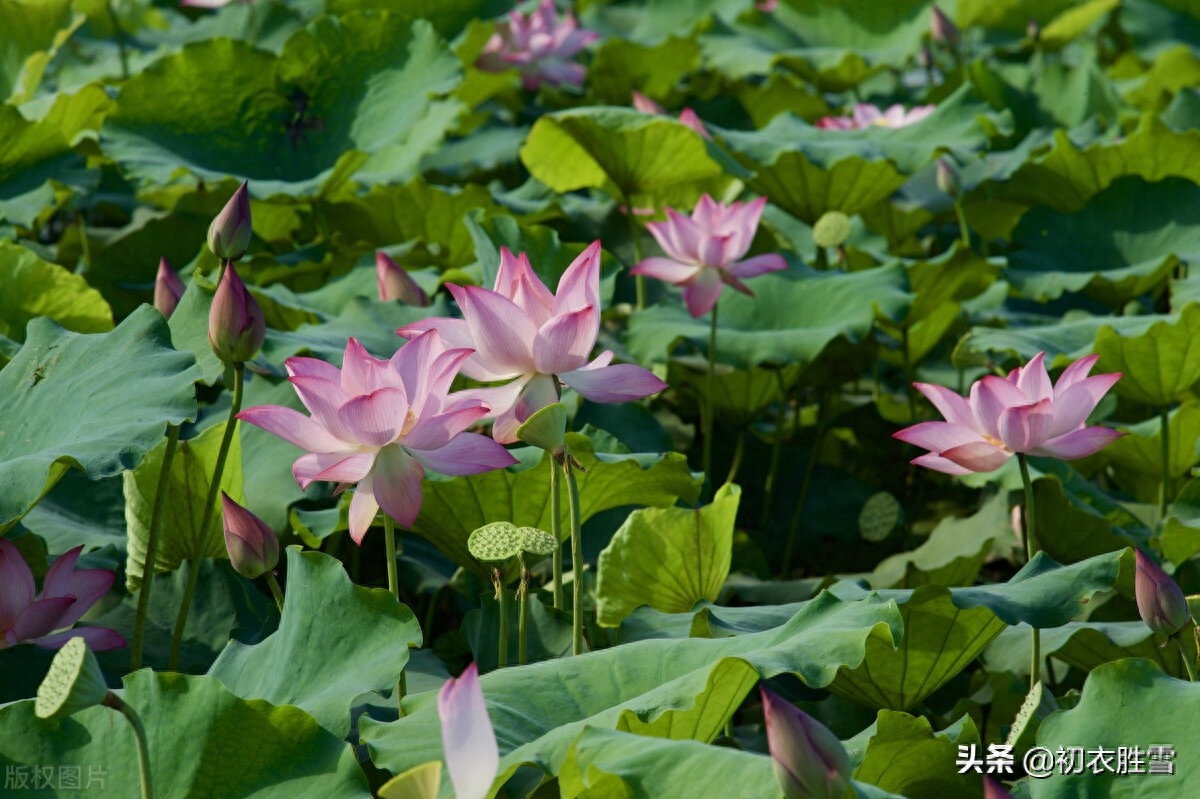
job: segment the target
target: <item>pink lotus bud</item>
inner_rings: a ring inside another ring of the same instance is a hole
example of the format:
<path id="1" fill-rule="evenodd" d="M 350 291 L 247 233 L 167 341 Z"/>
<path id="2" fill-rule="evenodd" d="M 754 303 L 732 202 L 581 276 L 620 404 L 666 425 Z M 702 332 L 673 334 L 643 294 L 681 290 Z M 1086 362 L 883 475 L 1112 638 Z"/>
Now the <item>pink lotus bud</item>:
<path id="1" fill-rule="evenodd" d="M 841 742 L 831 731 L 787 701 L 765 687 L 760 689 L 763 702 L 768 744 L 777 779 L 787 799 L 842 799 L 849 784 L 850 765 L 848 756 Z"/>
<path id="2" fill-rule="evenodd" d="M 997 782 L 989 777 L 983 776 L 984 794 L 984 799 L 1013 799 L 1012 795 L 1008 792 Z"/>
<path id="3" fill-rule="evenodd" d="M 265 322 L 261 309 L 245 286 L 231 261 L 227 266 L 216 291 L 210 310 L 208 337 L 213 350 L 225 363 L 243 363 L 253 358 L 261 348 L 265 337 Z"/>
<path id="4" fill-rule="evenodd" d="M 662 106 L 636 90 L 632 90 L 632 104 L 635 109 L 642 113 L 654 115 L 661 115 L 666 113 Z"/>
<path id="5" fill-rule="evenodd" d="M 243 182 L 222 210 L 211 223 L 208 232 L 208 246 L 218 258 L 225 260 L 235 260 L 240 259 L 248 247 L 251 237 L 251 215 L 246 182 Z"/>
<path id="6" fill-rule="evenodd" d="M 932 40 L 939 45 L 952 46 L 958 42 L 961 36 L 959 29 L 953 22 L 937 5 L 932 5 L 931 10 L 931 23 L 930 27 Z"/>
<path id="7" fill-rule="evenodd" d="M 166 258 L 161 257 L 155 281 L 154 296 L 154 305 L 168 320 L 173 313 L 186 288 L 184 284 Z"/>
<path id="8" fill-rule="evenodd" d="M 958 171 L 948 158 L 938 158 L 936 165 L 936 182 L 939 190 L 953 198 L 957 198 L 961 188 L 961 181 Z"/>
<path id="9" fill-rule="evenodd" d="M 275 534 L 268 525 L 251 512 L 234 501 L 222 490 L 222 507 L 225 541 L 230 561 L 237 572 L 252 579 L 274 569 L 279 559 L 279 545 Z"/>
<path id="10" fill-rule="evenodd" d="M 430 303 L 428 296 L 404 269 L 385 253 L 377 251 L 376 258 L 377 279 L 379 296 L 382 301 L 398 300 L 404 304 L 420 307 L 427 307 Z"/>
<path id="11" fill-rule="evenodd" d="M 1152 560 L 1139 550 L 1135 550 L 1136 567 L 1135 582 L 1135 595 L 1137 607 L 1143 620 L 1153 631 L 1171 635 L 1179 631 L 1191 618 L 1186 598 L 1176 583 Z"/>

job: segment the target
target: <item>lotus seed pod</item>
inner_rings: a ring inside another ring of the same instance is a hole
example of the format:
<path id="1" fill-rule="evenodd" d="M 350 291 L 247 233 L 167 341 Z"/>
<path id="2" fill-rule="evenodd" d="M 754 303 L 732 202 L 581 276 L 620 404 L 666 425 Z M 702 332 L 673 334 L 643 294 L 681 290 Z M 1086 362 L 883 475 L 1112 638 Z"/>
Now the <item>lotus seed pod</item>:
<path id="1" fill-rule="evenodd" d="M 61 648 L 52 661 L 49 671 L 38 688 L 35 704 L 35 714 L 40 718 L 61 718 L 103 703 L 109 693 L 99 664 L 83 637 L 77 636 L 72 638 Z"/>
<path id="2" fill-rule="evenodd" d="M 491 563 L 503 562 L 515 557 L 522 552 L 523 536 L 514 525 L 508 522 L 492 522 L 472 532 L 468 540 L 468 551 L 479 561 Z"/>
<path id="3" fill-rule="evenodd" d="M 851 230 L 851 225 L 849 217 L 840 211 L 829 211 L 822 215 L 817 221 L 813 228 L 813 238 L 818 247 L 833 248 L 841 246 L 849 237 Z"/>
<path id="4" fill-rule="evenodd" d="M 522 548 L 524 552 L 540 556 L 549 556 L 559 547 L 559 542 L 549 533 L 538 528 L 526 526 L 517 529 L 522 538 Z"/>
<path id="5" fill-rule="evenodd" d="M 899 526 L 902 516 L 902 508 L 894 496 L 885 491 L 872 495 L 866 502 L 860 512 L 858 523 L 861 536 L 868 541 L 877 542 L 886 539 L 890 533 Z"/>

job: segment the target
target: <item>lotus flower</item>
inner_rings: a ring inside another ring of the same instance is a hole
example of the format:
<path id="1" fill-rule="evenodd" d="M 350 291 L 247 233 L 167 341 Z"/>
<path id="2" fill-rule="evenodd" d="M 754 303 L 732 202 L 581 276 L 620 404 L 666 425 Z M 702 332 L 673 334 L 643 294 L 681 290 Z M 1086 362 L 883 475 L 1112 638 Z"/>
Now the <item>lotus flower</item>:
<path id="1" fill-rule="evenodd" d="M 184 284 L 166 258 L 161 257 L 155 280 L 154 295 L 154 305 L 168 320 L 171 316 L 186 289 Z"/>
<path id="2" fill-rule="evenodd" d="M 490 410 L 484 402 L 460 393 L 453 395 L 447 393 L 460 364 L 473 354 L 471 349 L 450 349 L 435 330 L 410 340 L 389 360 L 375 359 L 353 337 L 348 341 L 341 369 L 314 358 L 292 357 L 285 362 L 290 381 L 312 416 L 281 406 L 259 406 L 242 411 L 237 417 L 272 433 L 309 452 L 295 461 L 292 474 L 303 489 L 316 479 L 337 482 L 340 490 L 357 483 L 349 511 L 349 529 L 354 542 L 360 543 L 380 508 L 404 527 L 410 526 L 418 515 L 422 499 L 421 483 L 426 467 L 447 475 L 476 474 L 516 463 L 512 455 L 487 437 L 462 431 Z"/>
<path id="3" fill-rule="evenodd" d="M 257 516 L 230 498 L 226 492 L 221 492 L 224 535 L 228 555 L 235 570 L 247 578 L 254 579 L 275 568 L 279 559 L 279 547 L 278 540 L 273 530 Z"/>
<path id="4" fill-rule="evenodd" d="M 494 439 L 502 443 L 515 443 L 517 428 L 537 410 L 558 401 L 564 383 L 595 403 L 617 403 L 638 399 L 665 389 L 666 384 L 647 370 L 632 364 L 612 365 L 613 351 L 605 351 L 590 362 L 588 358 L 595 345 L 600 323 L 599 275 L 600 269 L 600 244 L 597 240 L 572 262 L 560 279 L 557 294 L 552 294 L 532 269 L 524 252 L 518 258 L 504 247 L 493 291 L 475 286 L 448 286 L 463 313 L 463 319 L 438 318 L 422 320 L 396 331 L 407 338 L 435 328 L 452 346 L 475 349 L 475 353 L 462 362 L 462 374 L 483 382 L 512 381 L 503 386 L 460 391 L 490 404 Z"/>
<path id="5" fill-rule="evenodd" d="M 1016 452 L 1072 460 L 1093 454 L 1123 434 L 1110 428 L 1084 426 L 1088 415 L 1121 375 L 1117 373 L 1087 376 L 1099 356 L 1091 355 L 1074 362 L 1063 373 L 1056 385 L 1052 386 L 1044 364 L 1044 353 L 1038 353 L 1026 366 L 1013 370 L 1005 379 L 991 374 L 974 383 L 967 399 L 941 386 L 914 383 L 947 420 L 920 423 L 895 433 L 893 437 L 931 451 L 911 463 L 955 475 L 995 470 Z"/>
<path id="6" fill-rule="evenodd" d="M 74 568 L 83 547 L 79 546 L 63 554 L 52 564 L 45 577 L 41 594 L 35 597 L 35 582 L 32 572 L 17 548 L 7 540 L 0 538 L 0 650 L 24 642 L 30 642 L 49 649 L 59 649 L 73 637 L 83 637 L 94 651 L 102 651 L 123 647 L 125 640 L 113 630 L 100 627 L 84 627 L 68 630 L 86 611 L 108 592 L 115 578 L 114 572 L 101 569 L 78 570 Z"/>
<path id="7" fill-rule="evenodd" d="M 653 115 L 666 115 L 666 110 L 657 103 L 636 90 L 632 92 L 632 103 L 635 109 L 643 113 Z M 695 131 L 706 139 L 712 139 L 698 115 L 690 108 L 685 108 L 679 114 L 678 121 Z"/>
<path id="8" fill-rule="evenodd" d="M 866 129 L 872 127 L 901 128 L 927 118 L 937 107 L 933 105 L 916 106 L 907 111 L 899 104 L 893 105 L 882 111 L 873 105 L 860 103 L 855 105 L 851 117 L 823 117 L 815 122 L 815 127 L 825 129 L 848 130 Z"/>
<path id="9" fill-rule="evenodd" d="M 1189 606 L 1182 591 L 1169 575 L 1139 549 L 1135 549 L 1136 570 L 1135 575 L 1135 599 L 1141 618 L 1153 631 L 1169 635 L 1177 633 L 1191 618 Z"/>
<path id="10" fill-rule="evenodd" d="M 763 686 L 761 689 L 768 745 L 777 779 L 787 799 L 842 799 L 849 784 L 850 765 L 848 756 L 840 740 L 828 729 L 790 703 Z"/>
<path id="11" fill-rule="evenodd" d="M 487 43 L 476 63 L 479 68 L 491 72 L 501 72 L 514 67 L 520 70 L 524 87 L 534 91 L 543 83 L 554 85 L 582 85 L 586 73 L 583 66 L 570 60 L 580 51 L 600 36 L 595 32 L 579 29 L 574 15 L 568 10 L 560 20 L 553 0 L 543 0 L 528 17 L 520 11 L 513 11 L 507 20 L 498 24 L 496 32 Z"/>
<path id="12" fill-rule="evenodd" d="M 447 766 L 457 799 L 486 799 L 495 779 L 499 764 L 499 751 L 479 681 L 476 663 L 471 663 L 459 678 L 449 680 L 440 690 L 438 696 L 438 710 L 441 721 L 444 753 Z"/>
<path id="13" fill-rule="evenodd" d="M 210 307 L 208 334 L 210 345 L 219 358 L 226 363 L 243 363 L 252 359 L 261 348 L 265 338 L 266 327 L 261 309 L 242 281 L 233 264 L 229 262 L 226 266 Z"/>
<path id="14" fill-rule="evenodd" d="M 377 285 L 380 301 L 393 301 L 398 300 L 407 305 L 426 308 L 431 302 L 425 292 L 412 278 L 407 271 L 384 252 L 376 252 Z"/>
<path id="15" fill-rule="evenodd" d="M 766 201 L 763 197 L 745 204 L 738 202 L 728 205 L 716 202 L 706 193 L 698 203 L 691 217 L 681 215 L 673 209 L 667 208 L 667 221 L 647 224 L 648 228 L 668 257 L 645 258 L 630 272 L 657 278 L 683 287 L 685 302 L 692 316 L 698 318 L 714 308 L 725 283 L 752 297 L 753 293 L 742 280 L 768 272 L 786 269 L 787 263 L 779 254 L 766 254 L 740 261 L 752 243 Z"/>

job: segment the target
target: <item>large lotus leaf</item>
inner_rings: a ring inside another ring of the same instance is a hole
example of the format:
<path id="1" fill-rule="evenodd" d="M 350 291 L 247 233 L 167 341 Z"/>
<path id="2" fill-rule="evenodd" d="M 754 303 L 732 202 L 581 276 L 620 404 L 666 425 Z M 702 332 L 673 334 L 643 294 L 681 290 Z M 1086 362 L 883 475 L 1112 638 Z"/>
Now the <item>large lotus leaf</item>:
<path id="1" fill-rule="evenodd" d="M 934 258 L 905 263 L 911 289 L 916 296 L 904 322 L 910 324 L 931 315 L 946 304 L 967 300 L 980 295 L 993 284 L 1000 271 L 996 264 L 979 256 L 956 240 L 948 251 Z"/>
<path id="2" fill-rule="evenodd" d="M 633 511 L 599 556 L 596 588 L 597 620 L 601 625 L 616 626 L 637 607 L 645 605 L 666 613 L 685 612 L 702 600 L 715 601 L 729 572 L 735 522 L 741 491 L 737 485 L 725 485 L 718 490 L 712 504 L 695 509 L 675 508 L 648 508 Z"/>
<path id="3" fill-rule="evenodd" d="M 1187 45 L 1179 44 L 1160 52 L 1147 72 L 1143 74 L 1133 88 L 1125 92 L 1126 99 L 1144 111 L 1161 112 L 1165 110 L 1174 96 L 1183 89 L 1200 85 L 1200 61 Z"/>
<path id="4" fill-rule="evenodd" d="M 670 359 L 667 381 L 674 389 L 694 392 L 697 403 L 703 404 L 710 395 L 715 419 L 742 427 L 751 424 L 761 413 L 774 404 L 788 399 L 800 375 L 800 364 L 790 364 L 781 368 L 764 368 L 732 369 L 719 363 L 714 372 L 710 392 L 707 359 L 701 356 L 678 356 Z"/>
<path id="5" fill-rule="evenodd" d="M 1162 531 L 1159 544 L 1165 558 L 1178 566 L 1200 550 L 1200 480 L 1193 479 L 1186 484 L 1170 506 Z"/>
<path id="6" fill-rule="evenodd" d="M 720 361 L 745 368 L 768 363 L 812 363 L 835 338 L 843 337 L 853 342 L 865 339 L 877 314 L 896 319 L 905 312 L 911 297 L 905 290 L 907 282 L 902 265 L 898 263 L 854 273 L 822 272 L 805 268 L 793 269 L 787 276 L 765 275 L 753 281 L 754 298 L 730 290 L 723 293 L 718 306 L 718 356 Z M 664 361 L 680 338 L 686 338 L 706 347 L 710 326 L 709 319 L 693 319 L 680 304 L 661 305 L 637 312 L 631 317 L 627 341 L 630 352 L 641 362 Z"/>
<path id="7" fill-rule="evenodd" d="M 127 676 L 122 697 L 141 717 L 146 731 L 154 795 L 193 799 L 218 795 L 226 797 L 295 797 L 298 790 L 334 799 L 367 799 L 371 794 L 352 747 L 319 726 L 311 716 L 298 708 L 240 699 L 213 678 L 142 670 Z M 130 787 L 139 785 L 138 757 L 132 728 L 111 709 L 97 705 L 60 720 L 37 719 L 32 699 L 0 707 L 0 761 L 22 765 L 52 768 L 54 774 L 62 773 L 57 767 L 82 769 L 81 786 L 95 777 L 86 795 L 103 799 L 129 796 Z"/>
<path id="8" fill-rule="evenodd" d="M 71 0 L 43 0 L 37 3 L 21 2 L 17 0 L 0 0 L 0 14 L 5 30 L 5 38 L 0 47 L 0 101 L 8 101 L 17 106 L 31 97 L 38 85 L 46 66 L 56 50 L 85 19 L 74 13 Z"/>
<path id="9" fill-rule="evenodd" d="M 182 352 L 190 352 L 195 358 L 201 373 L 198 379 L 209 386 L 215 383 L 225 374 L 225 364 L 214 352 L 208 338 L 208 322 L 215 286 L 207 278 L 193 276 L 169 321 L 169 325 L 173 345 Z"/>
<path id="10" fill-rule="evenodd" d="M 1075 562 L 1108 552 L 1122 550 L 1133 542 L 1116 534 L 1113 525 L 1100 510 L 1092 507 L 1073 493 L 1068 494 L 1058 476 L 1048 475 L 1034 481 L 1035 509 L 1035 535 L 1039 548 L 1055 559 L 1064 562 Z"/>
<path id="11" fill-rule="evenodd" d="M 305 498 L 307 493 L 300 488 L 291 472 L 291 464 L 303 453 L 287 441 L 254 425 L 239 424 L 238 435 L 241 441 L 244 486 L 247 499 L 246 507 L 279 533 L 288 529 L 288 509 L 291 504 Z M 260 405 L 281 405 L 306 414 L 307 410 L 300 401 L 292 385 L 285 381 L 277 381 L 255 374 L 245 385 L 244 408 Z M 318 488 L 312 487 L 307 495 L 315 495 Z"/>
<path id="12" fill-rule="evenodd" d="M 653 99 L 662 99 L 672 92 L 688 73 L 700 67 L 700 47 L 694 40 L 672 36 L 653 46 L 646 46 L 621 38 L 615 37 L 604 40 L 598 45 L 588 71 L 588 87 L 597 96 L 612 105 L 623 105 L 630 102 L 633 90 L 639 91 Z"/>
<path id="13" fill-rule="evenodd" d="M 156 573 L 175 570 L 184 560 L 228 557 L 224 540 L 220 495 L 215 496 L 208 529 L 200 529 L 205 513 L 204 500 L 208 494 L 226 424 L 222 422 L 210 426 L 195 438 L 179 441 L 173 457 L 167 486 L 168 500 L 163 509 L 162 524 L 154 567 Z M 131 592 L 137 590 L 143 579 L 153 506 L 167 443 L 165 439 L 149 453 L 137 468 L 124 473 L 128 543 L 126 574 L 127 587 Z M 220 488 L 239 504 L 245 504 L 240 439 L 234 434 L 221 478 Z"/>
<path id="14" fill-rule="evenodd" d="M 1150 184 L 1135 176 L 1118 178 L 1076 213 L 1064 214 L 1047 207 L 1033 208 L 1022 218 L 1013 235 L 1014 244 L 1022 247 L 1010 256 L 1006 277 L 1024 296 L 1041 301 L 1058 298 L 1063 292 L 1081 291 L 1110 306 L 1120 307 L 1135 297 L 1161 289 L 1179 260 L 1190 261 L 1200 254 L 1200 188 L 1188 180 L 1173 178 Z"/>
<path id="15" fill-rule="evenodd" d="M 854 777 L 858 780 L 912 799 L 938 799 L 951 796 L 973 796 L 981 791 L 980 777 L 973 773 L 962 773 L 956 765 L 958 746 L 980 745 L 980 734 L 970 717 L 966 716 L 946 730 L 935 732 L 927 718 L 889 710 L 880 710 L 862 759 L 854 772 Z"/>
<path id="16" fill-rule="evenodd" d="M 167 423 L 179 424 L 197 415 L 193 383 L 199 375 L 191 356 L 170 349 L 167 325 L 158 311 L 146 305 L 124 320 L 114 331 L 102 334 L 72 334 L 44 317 L 29 322 L 25 346 L 0 373 L 0 531 L 24 515 L 71 466 L 82 469 L 93 479 L 109 477 L 136 466 L 163 437 Z"/>
<path id="17" fill-rule="evenodd" d="M 253 647 L 232 640 L 208 672 L 238 696 L 300 707 L 313 715 L 321 726 L 341 738 L 350 731 L 352 706 L 356 697 L 371 690 L 385 694 L 394 690 L 407 661 L 410 647 L 421 645 L 421 630 L 412 612 L 387 591 L 353 585 L 340 562 L 320 552 L 302 552 L 295 545 L 287 550 L 287 579 L 285 599 L 279 630 Z"/>
<path id="18" fill-rule="evenodd" d="M 673 35 L 687 38 L 701 25 L 710 23 L 713 18 L 733 18 L 748 8 L 747 0 L 651 0 L 638 9 L 602 4 L 589 5 L 581 15 L 582 26 L 609 36 L 623 38 L 652 46 Z"/>
<path id="19" fill-rule="evenodd" d="M 1076 6 L 1081 4 L 1081 0 L 957 0 L 955 18 L 961 26 L 977 26 L 1012 33 L 1023 33 L 1030 19 L 1036 22 L 1043 27 L 1057 16 Z"/>
<path id="20" fill-rule="evenodd" d="M 815 688 L 831 683 L 840 666 L 860 663 L 868 635 L 900 636 L 900 620 L 894 604 L 873 599 L 843 603 L 824 593 L 779 626 L 759 633 L 727 638 L 641 641 L 576 657 L 491 672 L 480 679 L 502 755 L 500 773 L 509 775 L 522 763 L 534 764 L 547 774 L 555 775 L 584 726 L 627 731 L 663 738 L 711 742 L 758 680 L 790 671 Z M 404 717 L 390 725 L 363 719 L 359 729 L 375 763 L 396 773 L 426 761 L 442 758 L 435 694 L 431 692 L 404 699 Z M 521 786 L 520 796 L 537 785 L 536 775 Z"/>
<path id="21" fill-rule="evenodd" d="M 816 92 L 804 81 L 789 73 L 776 70 L 761 84 L 742 83 L 736 90 L 737 99 L 750 117 L 756 128 L 763 127 L 780 113 L 790 112 L 803 119 L 814 119 L 830 113 L 830 108 L 824 97 Z"/>
<path id="22" fill-rule="evenodd" d="M 32 251 L 12 242 L 0 240 L 0 284 L 5 288 L 0 297 L 0 334 L 16 341 L 23 341 L 26 324 L 35 317 L 46 316 L 68 329 L 84 333 L 108 332 L 113 326 L 112 312 L 104 298 L 81 277 L 56 264 L 43 260 Z"/>
<path id="23" fill-rule="evenodd" d="M 122 479 L 115 477 L 92 481 L 81 472 L 69 470 L 50 491 L 22 520 L 21 525 L 43 539 L 51 552 L 60 553 L 84 543 L 88 550 L 111 545 L 118 548 L 124 547 L 126 532 Z"/>
<path id="24" fill-rule="evenodd" d="M 511 9 L 511 4 L 504 0 L 324 0 L 325 12 L 334 15 L 341 15 L 360 10 L 384 10 L 411 20 L 424 19 L 429 21 L 441 36 L 451 40 L 474 20 L 499 17 Z"/>
<path id="25" fill-rule="evenodd" d="M 1051 656 L 1085 672 L 1090 671 L 1105 663 L 1128 658 L 1144 658 L 1154 662 L 1166 673 L 1184 679 L 1188 676 L 1178 648 L 1173 644 L 1164 645 L 1164 637 L 1155 635 L 1141 620 L 1112 622 L 1074 622 L 1041 632 L 1041 650 L 1044 656 Z M 983 657 L 989 669 L 1028 673 L 1030 652 L 1030 631 L 1026 625 L 1016 625 L 998 636 Z M 1183 643 L 1195 658 L 1195 641 L 1189 633 Z"/>
<path id="26" fill-rule="evenodd" d="M 549 483 L 552 459 L 544 455 L 530 468 L 512 467 L 471 476 L 424 481 L 421 512 L 411 529 L 429 540 L 455 562 L 485 576 L 489 573 L 468 553 L 467 542 L 470 532 L 490 522 L 501 521 L 551 530 Z M 688 468 L 685 457 L 677 453 L 617 455 L 595 452 L 593 442 L 584 435 L 568 432 L 565 443 L 586 470 L 577 475 L 582 523 L 602 510 L 627 505 L 671 506 L 678 499 L 693 503 L 701 485 Z"/>
<path id="27" fill-rule="evenodd" d="M 1173 756 L 1154 765 L 1171 767 L 1171 775 L 1121 774 L 1102 768 L 1098 774 L 1087 768 L 1080 773 L 1062 773 L 1056 769 L 1047 778 L 1031 780 L 1030 795 L 1034 799 L 1053 797 L 1105 795 L 1117 799 L 1151 795 L 1168 799 L 1187 799 L 1200 793 L 1200 742 L 1191 713 L 1185 712 L 1200 700 L 1200 685 L 1171 678 L 1144 659 L 1126 659 L 1103 665 L 1092 672 L 1084 684 L 1081 699 L 1074 708 L 1050 715 L 1038 729 L 1037 744 L 1056 752 L 1058 747 L 1080 747 L 1087 753 L 1103 747 L 1111 752 L 1119 747 L 1141 747 L 1142 768 L 1147 771 L 1154 761 L 1147 748 L 1162 744 L 1172 749 Z"/>
<path id="28" fill-rule="evenodd" d="M 251 191 L 260 196 L 276 193 L 313 194 L 344 157 L 343 169 L 361 169 L 382 179 L 401 179 L 414 176 L 421 156 L 437 146 L 458 114 L 458 104 L 430 100 L 431 95 L 449 93 L 460 79 L 461 65 L 429 25 L 382 13 L 367 12 L 338 17 L 320 17 L 291 37 L 278 57 L 238 40 L 213 39 L 185 46 L 179 53 L 163 58 L 126 82 L 103 131 L 106 149 L 130 174 L 144 180 L 166 184 L 182 166 L 207 181 L 230 175 L 250 180 Z"/>
<path id="29" fill-rule="evenodd" d="M 1118 468 L 1120 482 L 1143 501 L 1152 502 L 1157 500 L 1163 471 L 1163 451 L 1161 421 L 1161 416 L 1125 428 L 1129 434 L 1113 442 L 1098 456 Z M 1168 475 L 1173 479 L 1187 474 L 1196 462 L 1196 445 L 1200 437 L 1200 403 L 1191 399 L 1168 413 Z M 1175 497 L 1173 491 L 1169 490 L 1168 499 Z"/>
<path id="30" fill-rule="evenodd" d="M 1059 321 L 1022 325 L 1005 328 L 973 327 L 963 345 L 969 352 L 1013 355 L 1026 362 L 1040 352 L 1044 352 L 1048 368 L 1064 367 L 1073 361 L 1095 352 L 1094 343 L 1101 329 L 1113 329 L 1126 338 L 1141 336 L 1157 322 L 1173 321 L 1175 317 L 1158 315 L 1113 317 L 1106 316 L 1072 315 Z"/>
<path id="31" fill-rule="evenodd" d="M 1097 334 L 1094 351 L 1101 356 L 1095 369 L 1100 372 L 1121 372 L 1123 376 L 1114 387 L 1115 392 L 1136 402 L 1154 406 L 1167 406 L 1182 399 L 1190 388 L 1200 379 L 1200 343 L 1194 353 L 1191 347 L 1193 340 L 1200 340 L 1200 305 L 1190 304 L 1185 306 L 1173 322 L 1157 322 L 1138 337 L 1123 337 L 1111 328 L 1103 328 Z"/>

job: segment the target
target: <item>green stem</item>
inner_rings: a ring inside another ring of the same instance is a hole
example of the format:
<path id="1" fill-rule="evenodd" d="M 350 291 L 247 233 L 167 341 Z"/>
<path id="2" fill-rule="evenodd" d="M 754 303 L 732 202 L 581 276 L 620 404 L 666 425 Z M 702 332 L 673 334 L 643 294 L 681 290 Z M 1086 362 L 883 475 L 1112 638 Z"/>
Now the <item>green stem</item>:
<path id="1" fill-rule="evenodd" d="M 812 479 L 818 457 L 823 443 L 824 427 L 822 416 L 823 398 L 819 398 L 817 408 L 817 424 L 813 446 L 806 464 L 796 507 L 789 528 L 787 542 L 782 562 L 780 577 L 786 580 L 790 575 L 800 520 Z M 801 413 L 798 407 L 797 414 Z"/>
<path id="2" fill-rule="evenodd" d="M 565 609 L 563 582 L 563 539 L 561 533 L 561 488 L 558 464 L 554 462 L 552 457 L 550 479 L 550 494 L 552 535 L 559 544 L 553 554 L 552 566 L 553 570 L 553 605 L 555 609 Z"/>
<path id="3" fill-rule="evenodd" d="M 583 654 L 583 561 L 579 493 L 571 462 L 572 457 L 568 451 L 563 462 L 563 467 L 566 477 L 571 529 L 571 540 L 573 575 L 573 655 Z"/>
<path id="4" fill-rule="evenodd" d="M 780 376 L 781 392 L 781 398 L 777 406 L 775 430 L 775 438 L 772 445 L 769 468 L 764 487 L 764 498 L 759 521 L 759 529 L 765 529 L 770 517 L 776 485 L 784 435 L 783 428 L 786 421 L 789 393 L 781 387 L 784 380 Z"/>
<path id="5" fill-rule="evenodd" d="M 825 247 L 818 244 L 816 247 L 814 266 L 817 270 L 825 271 L 829 269 L 829 262 L 827 250 Z"/>
<path id="6" fill-rule="evenodd" d="M 1028 467 L 1025 453 L 1016 453 L 1018 461 L 1025 493 L 1025 523 L 1027 560 L 1031 562 L 1038 551 L 1035 529 L 1036 510 L 1033 486 Z M 1039 679 L 1041 662 L 1040 655 L 1040 630 L 1034 626 L 1032 630 L 1032 642 L 1030 688 L 1031 692 Z"/>
<path id="7" fill-rule="evenodd" d="M 734 483 L 740 467 L 744 452 L 746 436 L 746 432 L 745 428 L 740 428 L 737 436 L 734 453 L 730 468 L 724 483 L 726 485 Z"/>
<path id="8" fill-rule="evenodd" d="M 625 214 L 629 227 L 633 252 L 634 268 L 643 260 L 639 230 L 631 202 L 627 195 L 622 194 L 622 201 L 625 208 Z M 646 289 L 644 275 L 635 275 L 636 303 L 636 309 L 641 310 L 645 308 L 646 302 Z"/>
<path id="9" fill-rule="evenodd" d="M 203 519 L 200 529 L 200 537 L 195 550 L 196 556 L 191 559 L 184 593 L 171 642 L 168 670 L 177 670 L 184 631 L 195 591 L 211 525 L 222 476 L 233 435 L 237 427 L 236 415 L 241 410 L 245 365 L 237 362 L 234 366 L 234 381 L 233 398 L 205 503 Z"/>
<path id="10" fill-rule="evenodd" d="M 970 234 L 965 215 L 960 201 L 956 198 L 954 201 L 954 207 L 959 227 L 961 243 L 964 249 L 970 250 Z"/>
<path id="11" fill-rule="evenodd" d="M 711 477 L 714 423 L 713 396 L 715 389 L 716 344 L 717 334 L 718 306 L 714 305 L 710 315 L 710 329 L 708 347 L 708 361 L 707 388 L 703 418 L 703 470 L 705 485 L 705 496 L 710 498 L 716 482 Z"/>
<path id="12" fill-rule="evenodd" d="M 153 795 L 152 775 L 149 754 L 148 740 L 143 723 L 138 713 L 129 705 L 113 692 L 109 692 L 102 704 L 120 712 L 129 722 L 134 731 L 139 765 L 141 799 L 152 799 Z"/>
<path id="13" fill-rule="evenodd" d="M 498 660 L 497 668 L 503 668 L 508 665 L 508 636 L 509 622 L 508 618 L 511 611 L 512 599 L 504 583 L 502 570 L 497 569 L 493 571 L 499 606 L 499 629 L 497 654 Z"/>
<path id="14" fill-rule="evenodd" d="M 385 550 L 388 584 L 389 591 L 399 600 L 399 593 L 396 538 L 393 519 L 385 511 L 384 515 Z"/>
<path id="15" fill-rule="evenodd" d="M 106 4 L 109 17 L 114 30 L 114 37 L 117 43 L 122 74 L 122 78 L 127 81 L 130 77 L 130 72 L 127 49 L 125 42 L 125 33 L 120 24 L 119 19 L 112 4 L 111 0 L 107 0 Z"/>
<path id="16" fill-rule="evenodd" d="M 902 330 L 902 347 L 903 365 L 905 377 L 905 387 L 910 421 L 915 422 L 916 418 L 916 401 L 913 384 L 914 379 L 910 353 L 909 328 L 905 326 Z"/>
<path id="17" fill-rule="evenodd" d="M 164 510 L 168 491 L 171 466 L 179 439 L 180 429 L 178 425 L 169 424 L 167 430 L 167 442 L 160 470 L 148 533 L 141 585 L 136 612 L 131 655 L 131 669 L 136 670 L 141 667 L 144 641 L 144 631 L 155 573 L 155 566 Z"/>
<path id="18" fill-rule="evenodd" d="M 1198 682 L 1198 677 L 1196 667 L 1190 655 L 1182 643 L 1181 634 L 1177 633 L 1171 636 L 1179 650 L 1184 666 L 1188 673 L 1190 682 Z"/>
<path id="19" fill-rule="evenodd" d="M 265 576 L 270 589 L 280 612 L 282 615 L 284 604 L 284 597 L 283 592 L 273 572 L 268 571 Z"/>
<path id="20" fill-rule="evenodd" d="M 527 594 L 528 574 L 522 561 L 522 573 L 516 596 L 518 603 L 518 665 L 524 665 L 528 662 L 527 649 L 527 612 L 529 599 Z"/>
<path id="21" fill-rule="evenodd" d="M 1169 497 L 1170 469 L 1169 410 L 1164 406 L 1160 411 L 1161 460 L 1162 470 L 1162 478 L 1160 486 L 1160 495 L 1159 502 L 1160 520 L 1164 520 L 1167 516 Z"/>

